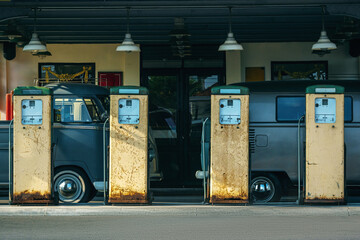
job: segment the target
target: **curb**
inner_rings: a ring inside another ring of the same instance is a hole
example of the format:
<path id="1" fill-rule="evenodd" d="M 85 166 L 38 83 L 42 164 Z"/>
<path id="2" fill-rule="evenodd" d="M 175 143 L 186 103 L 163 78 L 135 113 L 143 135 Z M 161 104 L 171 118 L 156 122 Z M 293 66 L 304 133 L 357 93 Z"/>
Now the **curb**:
<path id="1" fill-rule="evenodd" d="M 179 216 L 216 216 L 220 215 L 235 216 L 360 216 L 360 206 L 216 206 L 206 205 L 202 206 L 196 205 L 174 206 L 155 205 L 149 206 L 88 206 L 0 206 L 0 216 L 129 216 L 133 215 L 156 216 L 166 215 Z"/>

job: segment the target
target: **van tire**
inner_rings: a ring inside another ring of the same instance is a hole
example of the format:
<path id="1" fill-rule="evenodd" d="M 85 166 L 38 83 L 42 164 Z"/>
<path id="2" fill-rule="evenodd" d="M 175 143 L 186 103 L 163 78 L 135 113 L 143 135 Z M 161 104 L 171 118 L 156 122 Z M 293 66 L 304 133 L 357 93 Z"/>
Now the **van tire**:
<path id="1" fill-rule="evenodd" d="M 258 175 L 253 178 L 250 185 L 250 189 L 251 199 L 253 203 L 260 203 L 275 202 L 280 201 L 282 194 L 282 189 L 281 184 L 278 178 L 273 174 L 264 174 L 262 175 Z"/>
<path id="2" fill-rule="evenodd" d="M 86 173 L 82 170 L 78 168 L 74 167 L 62 167 L 64 168 L 59 168 L 55 170 L 54 181 L 54 191 L 58 193 L 59 201 L 66 203 L 84 203 L 90 201 L 94 196 L 95 190 L 93 186 Z"/>

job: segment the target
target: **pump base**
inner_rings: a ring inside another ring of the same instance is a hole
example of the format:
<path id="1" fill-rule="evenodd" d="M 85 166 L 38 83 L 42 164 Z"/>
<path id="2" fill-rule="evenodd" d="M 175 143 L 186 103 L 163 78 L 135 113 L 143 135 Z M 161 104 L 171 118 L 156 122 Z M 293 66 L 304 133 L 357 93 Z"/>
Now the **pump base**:
<path id="1" fill-rule="evenodd" d="M 233 199 L 234 200 L 220 199 L 210 199 L 209 203 L 212 204 L 240 204 L 244 205 L 249 204 L 249 200 L 239 200 L 241 199 L 237 200 Z"/>
<path id="2" fill-rule="evenodd" d="M 306 204 L 323 204 L 340 205 L 346 205 L 347 203 L 347 201 L 343 199 L 304 199 L 303 203 Z"/>

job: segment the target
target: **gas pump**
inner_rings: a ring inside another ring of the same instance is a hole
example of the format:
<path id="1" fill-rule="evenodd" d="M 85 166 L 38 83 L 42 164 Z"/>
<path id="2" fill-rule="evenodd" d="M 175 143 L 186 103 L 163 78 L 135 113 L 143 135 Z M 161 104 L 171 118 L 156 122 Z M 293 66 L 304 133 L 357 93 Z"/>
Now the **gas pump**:
<path id="1" fill-rule="evenodd" d="M 12 204 L 49 204 L 54 203 L 54 196 L 52 180 L 53 178 L 53 164 L 51 156 L 52 131 L 51 124 L 52 117 L 51 96 L 50 89 L 42 87 L 19 87 L 14 90 L 14 132 L 13 136 L 14 140 L 12 168 L 12 191 L 10 200 Z"/>
<path id="2" fill-rule="evenodd" d="M 122 203 L 149 203 L 149 185 L 148 162 L 148 92 L 146 88 L 129 86 L 111 88 L 110 93 L 110 149 L 109 172 L 109 198 L 108 202 L 113 204 Z"/>
<path id="3" fill-rule="evenodd" d="M 249 92 L 248 88 L 239 86 L 222 86 L 212 88 L 211 103 L 211 128 L 210 173 L 210 203 L 249 203 L 249 198 L 249 143 Z"/>
<path id="4" fill-rule="evenodd" d="M 340 86 L 328 85 L 317 85 L 306 88 L 306 150 L 305 173 L 305 190 L 304 203 L 345 203 L 345 166 L 344 143 L 344 88 Z"/>

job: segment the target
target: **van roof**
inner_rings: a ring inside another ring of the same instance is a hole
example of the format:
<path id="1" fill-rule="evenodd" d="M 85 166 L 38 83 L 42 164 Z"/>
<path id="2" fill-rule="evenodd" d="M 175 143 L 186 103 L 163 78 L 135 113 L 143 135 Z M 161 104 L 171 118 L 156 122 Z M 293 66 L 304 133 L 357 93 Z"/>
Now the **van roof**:
<path id="1" fill-rule="evenodd" d="M 54 95 L 105 95 L 109 95 L 109 90 L 106 88 L 96 85 L 89 84 L 73 83 L 53 83 L 45 85 L 45 87 L 52 89 Z"/>
<path id="2" fill-rule="evenodd" d="M 315 85 L 337 85 L 345 87 L 345 92 L 360 92 L 360 81 L 354 80 L 319 80 L 315 81 L 311 80 L 294 80 L 292 81 L 272 81 L 252 82 L 236 83 L 230 85 L 244 86 L 249 88 L 250 92 L 288 92 L 305 93 L 308 86 Z"/>

